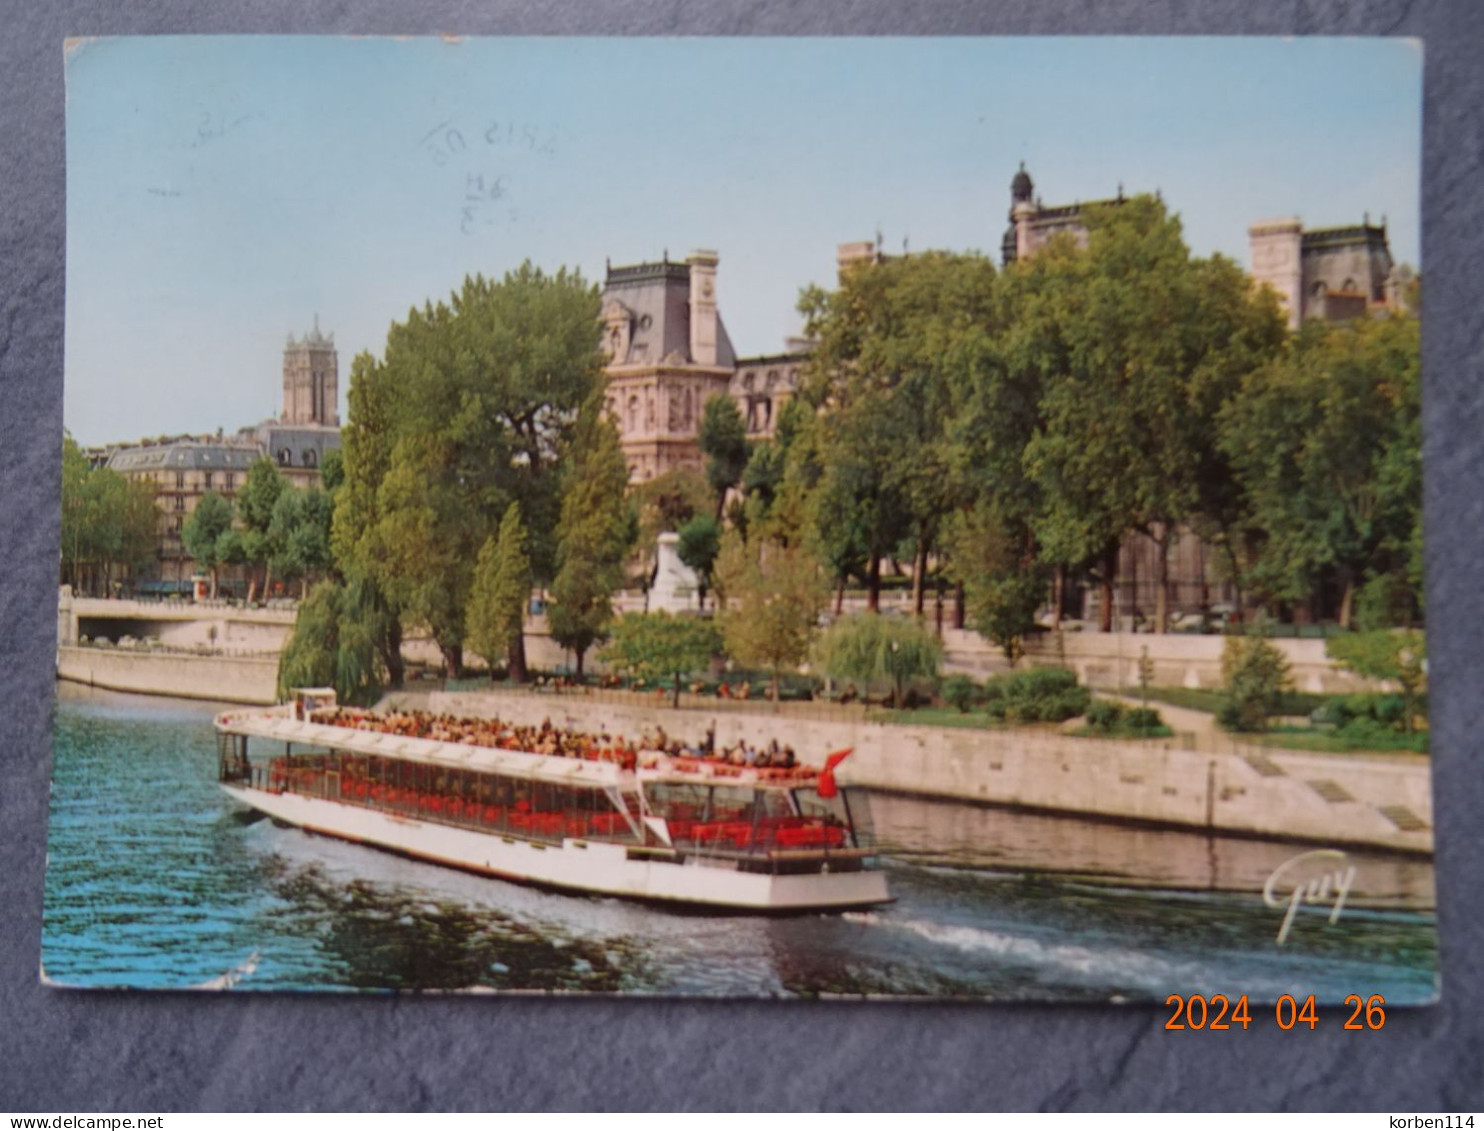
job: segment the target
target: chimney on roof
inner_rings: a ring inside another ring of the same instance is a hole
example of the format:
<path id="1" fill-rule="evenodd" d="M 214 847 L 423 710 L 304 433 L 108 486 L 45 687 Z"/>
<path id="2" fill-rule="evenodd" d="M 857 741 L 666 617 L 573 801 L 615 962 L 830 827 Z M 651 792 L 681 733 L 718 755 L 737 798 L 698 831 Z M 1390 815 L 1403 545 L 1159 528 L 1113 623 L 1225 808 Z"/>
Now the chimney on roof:
<path id="1" fill-rule="evenodd" d="M 693 250 L 687 258 L 690 278 L 690 353 L 693 364 L 712 366 L 717 365 L 718 320 L 716 298 L 716 272 L 720 257 L 714 250 Z"/>

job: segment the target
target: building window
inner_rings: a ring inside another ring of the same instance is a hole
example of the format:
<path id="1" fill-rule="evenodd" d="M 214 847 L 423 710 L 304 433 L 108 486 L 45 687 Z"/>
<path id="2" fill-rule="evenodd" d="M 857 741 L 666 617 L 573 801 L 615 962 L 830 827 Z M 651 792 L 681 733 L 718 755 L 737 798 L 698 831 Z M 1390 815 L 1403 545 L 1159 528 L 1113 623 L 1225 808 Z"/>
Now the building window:
<path id="1" fill-rule="evenodd" d="M 313 449 L 306 449 L 302 454 L 303 467 L 312 468 L 317 467 L 317 452 Z"/>
<path id="2" fill-rule="evenodd" d="M 277 461 L 280 466 L 289 466 L 291 463 L 291 452 L 289 448 L 285 447 L 280 449 L 277 454 Z"/>
<path id="3" fill-rule="evenodd" d="M 183 511 L 185 508 L 185 497 L 182 495 L 176 495 L 174 498 L 174 509 L 177 511 Z"/>
<path id="4" fill-rule="evenodd" d="M 182 490 L 185 488 L 185 473 L 182 471 L 176 471 L 176 490 Z"/>
<path id="5" fill-rule="evenodd" d="M 204 473 L 203 480 L 203 488 L 206 490 L 211 490 L 213 486 L 213 473 L 209 471 Z"/>
<path id="6" fill-rule="evenodd" d="M 235 477 L 233 473 L 227 472 L 224 477 L 224 491 L 231 494 L 235 488 Z"/>

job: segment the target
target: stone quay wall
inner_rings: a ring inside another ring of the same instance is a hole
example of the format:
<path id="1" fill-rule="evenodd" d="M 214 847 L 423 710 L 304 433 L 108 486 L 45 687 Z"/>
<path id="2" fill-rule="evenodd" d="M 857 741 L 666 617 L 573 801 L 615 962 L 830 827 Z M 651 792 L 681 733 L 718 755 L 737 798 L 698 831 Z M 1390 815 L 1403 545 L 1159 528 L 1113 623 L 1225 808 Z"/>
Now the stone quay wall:
<path id="1" fill-rule="evenodd" d="M 266 652 L 280 652 L 292 632 L 296 612 L 289 608 L 243 608 L 227 602 L 159 602 L 75 597 L 63 586 L 58 603 L 58 643 L 64 646 L 76 645 L 81 635 L 117 637 L 154 638 L 166 646 L 181 648 L 204 647 Z"/>
<path id="2" fill-rule="evenodd" d="M 1040 634 L 1028 640 L 1021 666 L 1057 666 L 1073 670 L 1084 685 L 1105 690 L 1134 687 L 1139 683 L 1139 661 L 1146 648 L 1153 667 L 1153 686 L 1215 689 L 1222 687 L 1221 662 L 1225 639 L 1222 635 L 1069 632 Z M 1327 657 L 1323 638 L 1274 638 L 1269 641 L 1282 652 L 1289 663 L 1295 690 L 1331 694 L 1380 690 L 1382 685 L 1341 670 Z M 1010 670 L 999 648 L 972 631 L 944 628 L 945 671 L 967 673 L 978 678 Z"/>
<path id="3" fill-rule="evenodd" d="M 226 656 L 114 651 L 90 647 L 61 646 L 57 651 L 57 674 L 60 679 L 117 691 L 252 704 L 276 703 L 277 659 L 273 657 Z"/>
<path id="4" fill-rule="evenodd" d="M 775 737 L 792 745 L 806 763 L 820 764 L 828 752 L 849 746 L 856 752 L 840 766 L 841 781 L 878 790 L 1263 837 L 1430 852 L 1433 848 L 1430 773 L 1426 758 L 1328 755 L 1253 747 L 1202 753 L 1161 741 L 1140 742 L 1079 738 L 1040 728 L 972 729 L 801 718 L 787 712 L 676 710 L 640 702 L 625 704 L 583 695 L 492 692 L 441 692 L 399 700 L 446 713 L 495 716 L 530 725 L 549 717 L 555 724 L 634 735 L 659 725 L 674 737 L 695 742 L 714 723 L 717 743 L 766 743 Z"/>

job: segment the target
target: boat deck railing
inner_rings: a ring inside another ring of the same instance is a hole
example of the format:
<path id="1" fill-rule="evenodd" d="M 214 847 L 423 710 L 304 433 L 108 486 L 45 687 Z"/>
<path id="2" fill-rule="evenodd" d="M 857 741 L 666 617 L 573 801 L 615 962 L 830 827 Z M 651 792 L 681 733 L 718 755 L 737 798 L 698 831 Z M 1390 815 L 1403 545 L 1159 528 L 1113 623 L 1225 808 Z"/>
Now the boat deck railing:
<path id="1" fill-rule="evenodd" d="M 604 812 L 542 812 L 517 804 L 505 805 L 409 787 L 399 787 L 323 769 L 290 766 L 282 759 L 273 759 L 267 766 L 253 765 L 233 780 L 247 787 L 273 793 L 287 793 L 357 806 L 396 816 L 454 826 L 480 832 L 556 844 L 567 838 L 592 838 L 621 843 L 640 843 L 625 816 L 615 810 Z"/>
<path id="2" fill-rule="evenodd" d="M 522 801 L 506 805 L 436 790 L 393 785 L 317 765 L 295 765 L 291 759 L 275 758 L 265 764 L 251 763 L 241 756 L 233 736 L 223 736 L 219 775 L 224 782 L 276 794 L 286 793 L 361 807 L 381 813 L 496 835 L 556 845 L 566 839 L 595 840 L 665 853 L 703 856 L 726 860 L 796 865 L 803 861 L 854 860 L 867 853 L 857 847 L 845 826 L 815 818 L 791 816 L 750 818 L 745 812 L 711 814 L 710 820 L 672 817 L 667 826 L 672 842 L 667 846 L 641 822 L 642 838 L 621 811 L 539 811 Z"/>

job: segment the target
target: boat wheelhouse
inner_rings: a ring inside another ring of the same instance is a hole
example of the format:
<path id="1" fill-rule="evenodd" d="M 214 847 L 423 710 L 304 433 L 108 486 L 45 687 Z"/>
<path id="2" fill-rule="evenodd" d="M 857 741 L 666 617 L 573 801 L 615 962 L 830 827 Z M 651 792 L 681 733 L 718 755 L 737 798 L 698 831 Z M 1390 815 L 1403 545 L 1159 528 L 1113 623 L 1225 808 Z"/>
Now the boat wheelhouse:
<path id="1" fill-rule="evenodd" d="M 598 736 L 581 736 L 580 754 L 533 752 L 532 730 L 488 719 L 460 720 L 409 712 L 386 715 L 338 708 L 329 689 L 304 689 L 279 708 L 232 710 L 217 717 L 220 785 L 232 798 L 285 824 L 478 873 L 560 889 L 720 910 L 763 912 L 835 911 L 889 902 L 884 876 L 866 866 L 872 849 L 862 844 L 846 792 L 833 787 L 834 755 L 825 768 L 736 766 L 700 757 L 677 757 Z"/>

